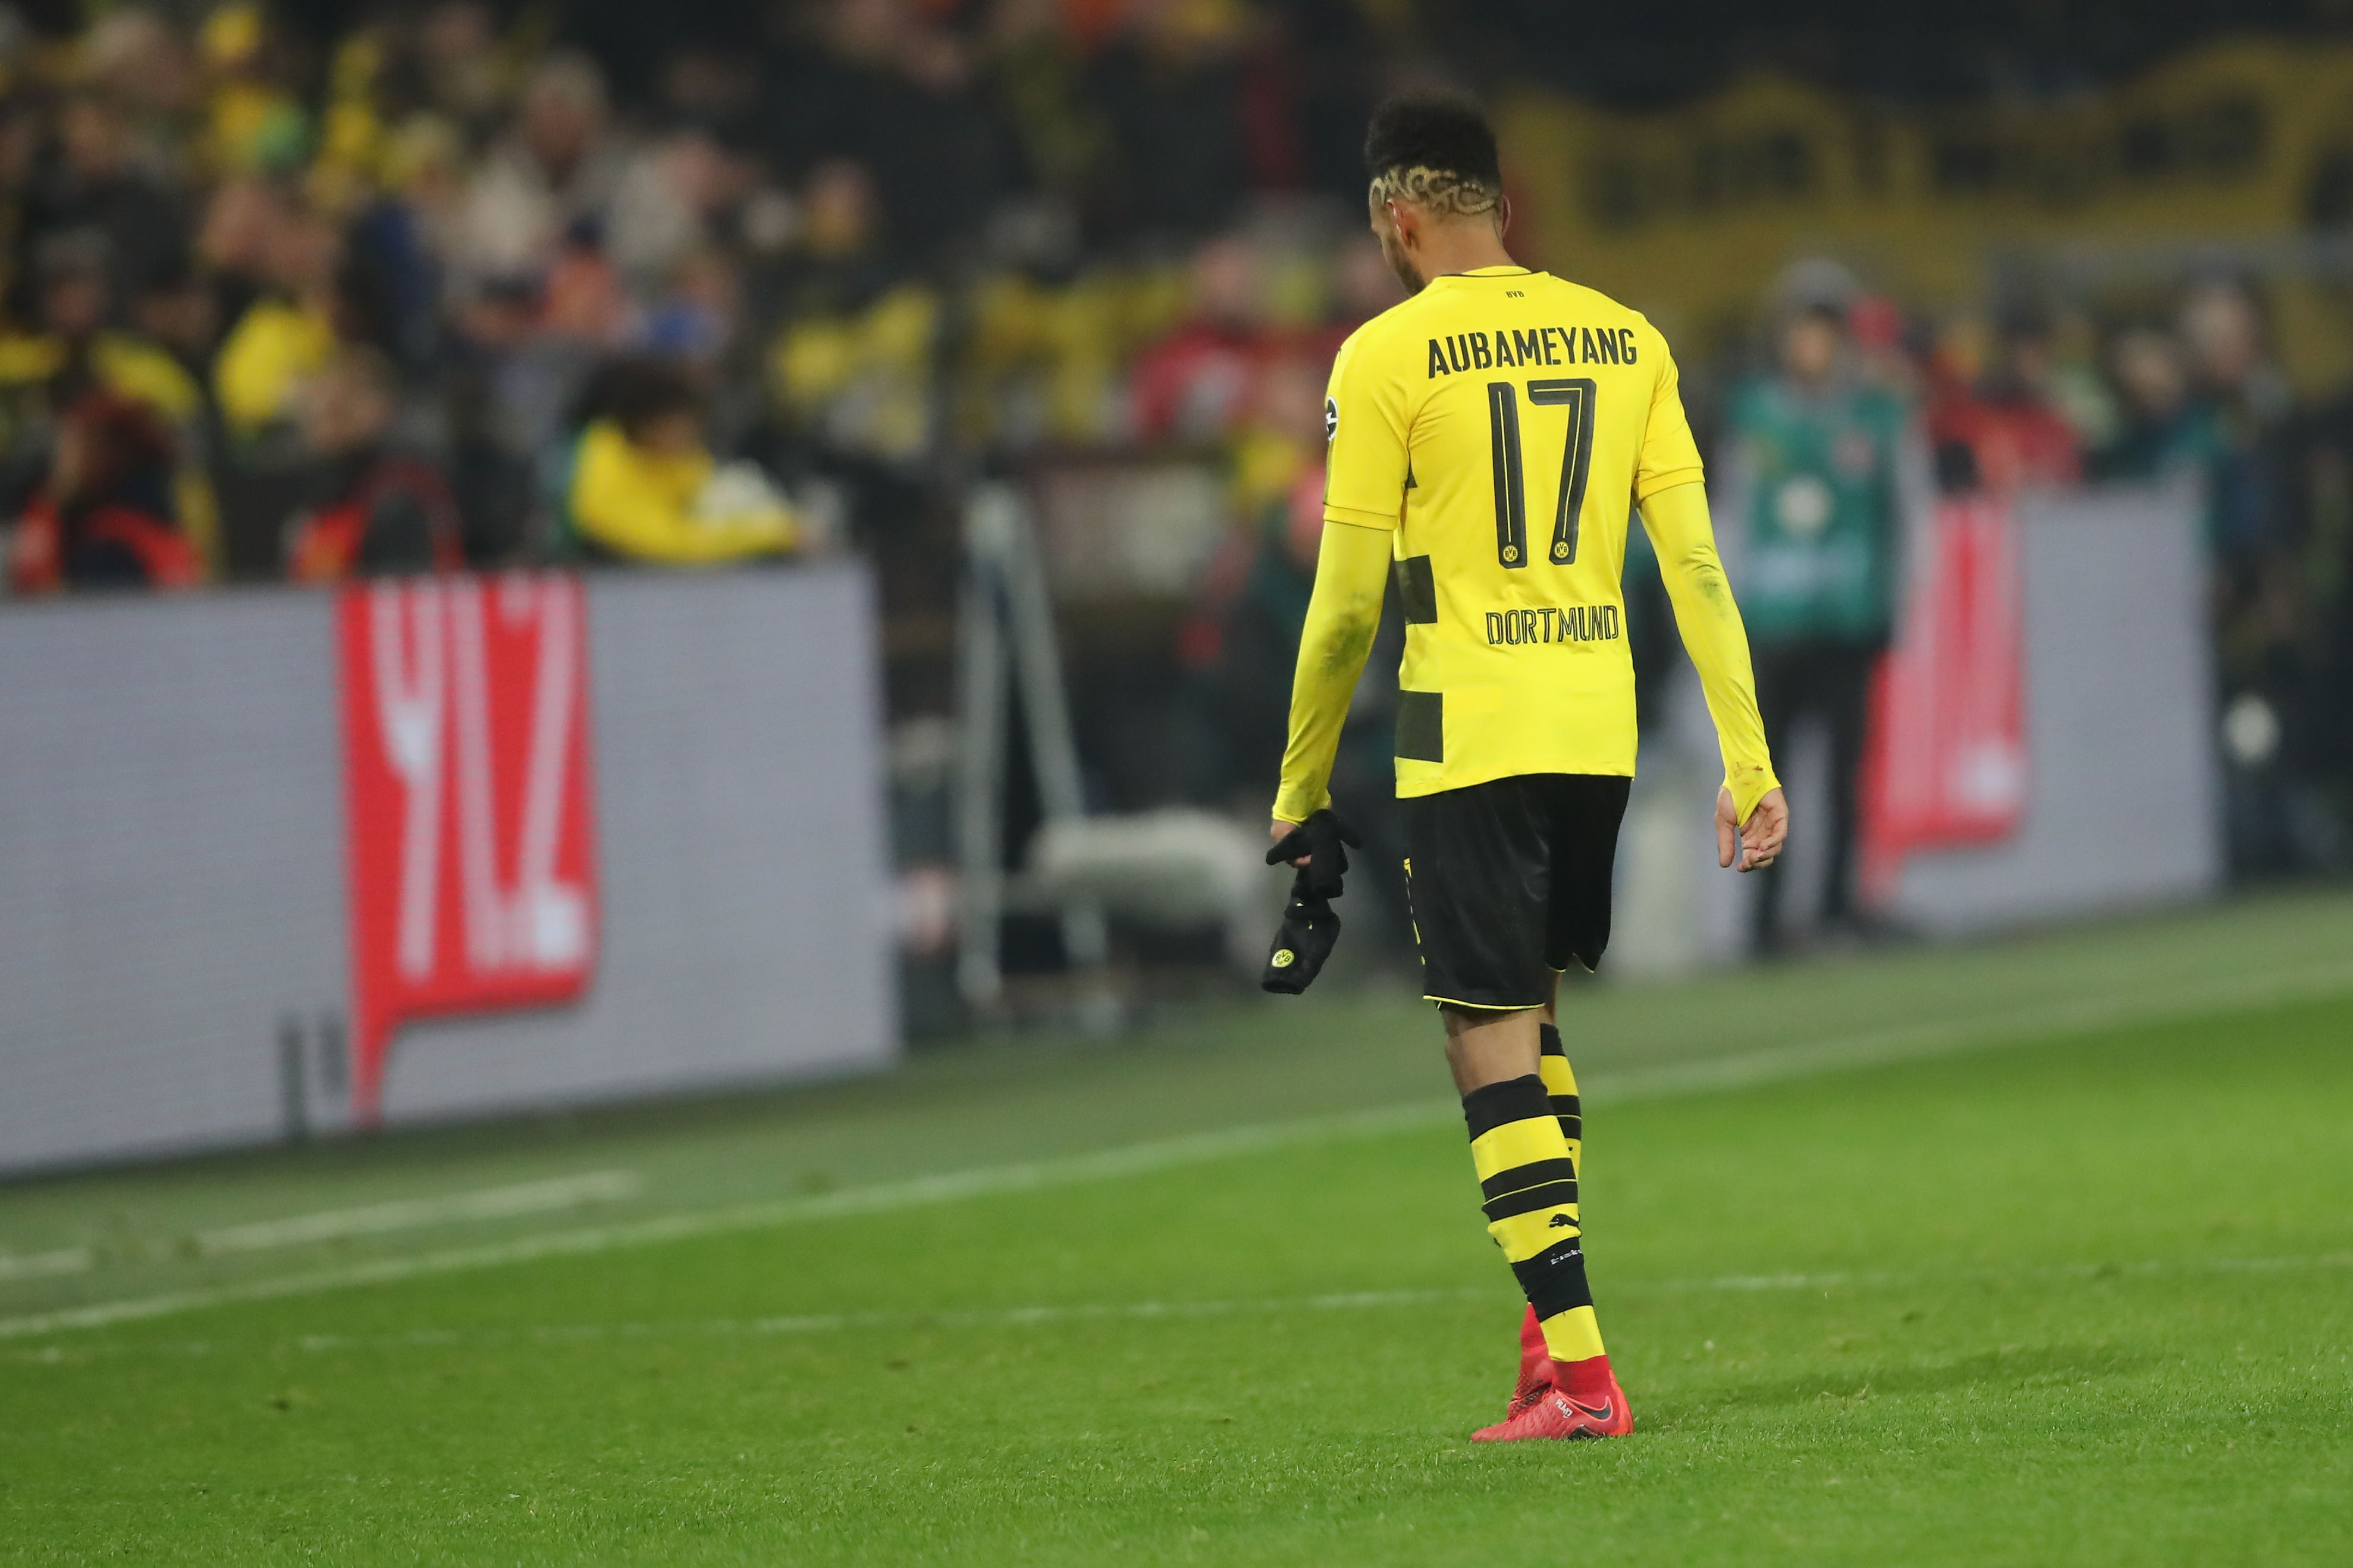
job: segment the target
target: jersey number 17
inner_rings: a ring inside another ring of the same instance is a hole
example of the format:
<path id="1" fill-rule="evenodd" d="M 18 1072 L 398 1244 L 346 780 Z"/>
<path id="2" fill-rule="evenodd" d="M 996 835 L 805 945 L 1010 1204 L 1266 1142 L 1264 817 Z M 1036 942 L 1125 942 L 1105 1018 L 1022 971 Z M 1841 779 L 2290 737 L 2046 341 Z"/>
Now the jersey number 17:
<path id="1" fill-rule="evenodd" d="M 1533 379 L 1525 384 L 1528 401 L 1534 407 L 1566 407 L 1567 424 L 1556 516 L 1548 554 L 1553 564 L 1568 565 L 1577 559 L 1580 515 L 1586 489 L 1595 416 L 1596 382 L 1590 378 Z M 1527 564 L 1525 503 L 1517 389 L 1511 381 L 1496 381 L 1487 384 L 1491 427 L 1491 449 L 1499 561 L 1507 569 Z"/>

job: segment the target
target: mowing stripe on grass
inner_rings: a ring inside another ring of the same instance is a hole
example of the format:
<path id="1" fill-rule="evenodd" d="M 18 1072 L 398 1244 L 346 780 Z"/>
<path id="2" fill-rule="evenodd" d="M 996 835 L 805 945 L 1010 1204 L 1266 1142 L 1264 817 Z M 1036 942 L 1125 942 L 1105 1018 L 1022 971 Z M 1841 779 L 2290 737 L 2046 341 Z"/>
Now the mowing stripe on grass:
<path id="1" fill-rule="evenodd" d="M 538 1325 L 521 1330 L 417 1331 L 396 1336 L 307 1335 L 296 1342 L 308 1351 L 375 1343 L 454 1344 L 522 1336 L 551 1341 L 656 1338 L 673 1333 L 796 1335 L 872 1329 L 1023 1327 L 1103 1320 L 1157 1320 L 1469 1304 L 1504 1307 L 1510 1287 L 1499 1282 L 1482 1287 L 1322 1293 L 1303 1297 L 1038 1305 L 999 1309 L 932 1310 L 901 1310 L 787 1315 L 749 1320 L 719 1319 L 671 1324 Z M 2169 1258 L 1942 1271 L 1799 1273 L 1683 1279 L 1612 1281 L 1612 1290 L 1627 1294 L 1831 1290 L 1849 1287 L 1891 1288 L 1987 1281 L 2005 1282 L 2162 1278 L 2188 1274 L 2272 1274 L 2353 1268 L 2353 1252 L 2292 1257 Z"/>
<path id="2" fill-rule="evenodd" d="M 1451 1121 L 1460 1107 L 1451 1100 L 1418 1101 L 1336 1115 L 1232 1128 L 1057 1158 L 939 1174 L 809 1196 L 757 1202 L 519 1237 L 480 1246 L 396 1257 L 273 1279 L 193 1289 L 0 1320 L 0 1340 L 101 1327 L 237 1303 L 252 1302 L 807 1222 L 927 1206 L 979 1196 L 1019 1194 L 1148 1173 L 1263 1152 L 1388 1134 Z M 1650 1069 L 1596 1074 L 1582 1086 L 1588 1098 L 1619 1103 L 1676 1098 L 1991 1048 L 2235 1007 L 2278 1005 L 2353 992 L 2353 962 L 2340 962 L 2055 1004 L 1969 1019 L 1939 1020 Z"/>
<path id="3" fill-rule="evenodd" d="M 395 1336 L 308 1335 L 294 1342 L 306 1351 L 322 1351 L 373 1344 L 456 1344 L 523 1338 L 544 1342 L 655 1339 L 679 1334 L 792 1336 L 867 1330 L 1024 1327 L 1100 1321 L 1144 1321 L 1326 1311 L 1356 1311 L 1436 1305 L 1497 1303 L 1496 1289 L 1457 1289 L 1325 1293 L 1308 1297 L 1023 1306 L 1018 1308 L 933 1311 L 885 1310 L 788 1315 L 750 1320 L 709 1320 L 675 1323 L 540 1325 L 511 1331 L 419 1331 Z"/>
<path id="4" fill-rule="evenodd" d="M 873 1330 L 1017 1328 L 1094 1321 L 1144 1321 L 1324 1311 L 1376 1310 L 1426 1306 L 1506 1304 L 1509 1287 L 1498 1284 L 1452 1289 L 1334 1292 L 1303 1297 L 1038 1305 L 999 1309 L 939 1310 L 892 1310 L 643 1323 L 528 1325 L 515 1328 L 424 1329 L 377 1335 L 306 1334 L 283 1344 L 308 1352 L 406 1346 L 493 1346 L 522 1342 L 556 1343 L 655 1340 L 687 1335 L 793 1336 Z M 2171 1278 L 2196 1274 L 2259 1275 L 2353 1269 L 2353 1252 L 2290 1257 L 2168 1258 L 1957 1270 L 1790 1273 L 1660 1280 L 1612 1279 L 1613 1296 L 1821 1291 L 1849 1289 L 1913 1289 L 1964 1283 Z M 209 1355 L 210 1342 L 120 1343 L 92 1347 L 96 1354 Z M 53 1345 L 0 1352 L 0 1360 L 58 1365 L 69 1353 Z"/>

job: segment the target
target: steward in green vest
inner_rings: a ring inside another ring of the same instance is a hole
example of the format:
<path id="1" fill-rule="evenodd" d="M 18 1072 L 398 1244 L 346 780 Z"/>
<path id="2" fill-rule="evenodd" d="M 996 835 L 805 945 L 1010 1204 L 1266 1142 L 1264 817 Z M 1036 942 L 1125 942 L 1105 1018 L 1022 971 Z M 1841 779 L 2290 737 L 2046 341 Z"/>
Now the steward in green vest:
<path id="1" fill-rule="evenodd" d="M 1734 582 L 1752 646 L 1760 714 L 1772 752 L 1788 756 L 1793 726 L 1812 717 L 1828 731 L 1830 772 L 1823 848 L 1829 861 L 1819 925 L 1828 931 L 1857 921 L 1853 900 L 1859 779 L 1873 672 L 1894 633 L 1900 595 L 1904 521 L 1897 469 L 1910 416 L 1903 401 L 1854 372 L 1843 300 L 1802 302 L 1783 319 L 1778 371 L 1744 385 L 1732 404 L 1727 432 L 1745 497 L 1734 527 L 1740 531 Z M 1784 882 L 1778 866 L 1765 870 L 1753 910 L 1756 949 L 1769 955 L 1787 945 L 1779 921 Z"/>
<path id="2" fill-rule="evenodd" d="M 1884 390 L 1833 373 L 1814 384 L 1787 374 L 1757 378 L 1740 390 L 1730 414 L 1730 434 L 1740 449 L 1747 490 L 1738 597 L 1753 645 L 1823 642 L 1874 647 L 1885 646 L 1894 623 L 1902 522 L 1897 493 L 1897 452 L 1908 416 L 1901 402 Z"/>

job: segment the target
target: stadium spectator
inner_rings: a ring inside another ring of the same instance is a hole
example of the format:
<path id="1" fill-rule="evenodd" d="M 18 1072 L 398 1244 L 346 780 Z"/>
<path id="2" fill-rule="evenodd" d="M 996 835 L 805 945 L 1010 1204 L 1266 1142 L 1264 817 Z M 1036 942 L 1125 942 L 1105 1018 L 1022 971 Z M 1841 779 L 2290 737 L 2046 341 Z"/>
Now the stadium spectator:
<path id="1" fill-rule="evenodd" d="M 659 289 L 688 257 L 703 251 L 710 243 L 712 217 L 747 184 L 748 171 L 705 132 L 690 128 L 670 134 L 628 157 L 617 179 L 605 227 L 605 246 L 617 270 L 639 295 Z"/>
<path id="2" fill-rule="evenodd" d="M 1280 353 L 1268 358 L 1250 386 L 1248 416 L 1230 442 L 1234 511 L 1240 518 L 1257 519 L 1269 505 L 1292 495 L 1303 481 L 1320 488 L 1325 435 L 1324 407 L 1329 361 L 1318 363 L 1298 353 Z"/>
<path id="3" fill-rule="evenodd" d="M 1205 765 L 1193 788 L 1201 798 L 1221 801 L 1230 791 L 1247 787 L 1282 757 L 1289 705 L 1289 679 L 1306 612 L 1323 525 L 1321 464 L 1311 476 L 1267 500 L 1247 527 L 1225 542 L 1204 576 L 1181 640 L 1200 706 L 1199 721 L 1213 746 L 1198 760 Z"/>
<path id="4" fill-rule="evenodd" d="M 183 531 L 201 561 L 217 564 L 220 546 L 216 505 L 204 459 L 206 402 L 196 380 L 170 351 L 142 332 L 109 325 L 108 245 L 101 231 L 84 229 L 50 234 L 36 253 L 34 277 L 39 331 L 0 337 L 0 418 L 10 450 L 5 479 L 7 494 L 18 502 L 49 465 L 54 422 L 61 411 L 89 392 L 101 389 L 148 405 L 174 432 L 174 505 Z"/>
<path id="5" fill-rule="evenodd" d="M 1176 330 L 1141 352 L 1131 375 L 1134 431 L 1145 441 L 1210 441 L 1230 435 L 1252 406 L 1255 382 L 1268 346 L 1263 326 L 1264 268 L 1260 249 L 1245 236 L 1229 235 L 1206 242 L 1192 258 L 1190 314 Z"/>
<path id="6" fill-rule="evenodd" d="M 2189 374 L 2179 345 L 2169 333 L 2152 326 L 2136 323 L 2116 332 L 2108 353 L 2110 374 L 2118 393 L 2120 419 L 2116 437 L 2094 457 L 2094 469 L 2101 478 L 2122 480 L 2152 480 L 2178 473 L 2200 471 L 2219 444 L 2210 411 L 2192 401 Z"/>
<path id="7" fill-rule="evenodd" d="M 175 525 L 171 495 L 174 458 L 172 433 L 155 411 L 134 399 L 94 390 L 77 400 L 59 419 L 49 472 L 19 519 L 10 545 L 9 575 L 13 593 L 41 595 L 64 590 L 178 589 L 199 585 L 204 579 L 203 563 Z"/>
<path id="8" fill-rule="evenodd" d="M 2273 542 L 2275 517 L 2273 439 L 2288 412 L 2289 390 L 2265 353 L 2261 318 L 2255 301 L 2244 289 L 2232 282 L 2209 281 L 2193 286 L 2185 295 L 2179 314 L 2180 339 L 2187 352 L 2194 393 L 2208 413 L 2214 438 L 2208 467 L 2211 541 L 2221 558 L 2248 566 L 2263 554 Z"/>
<path id="9" fill-rule="evenodd" d="M 918 264 L 930 263 L 950 239 L 976 231 L 999 191 L 1004 135 L 977 92 L 978 74 L 965 41 L 909 0 L 831 0 L 803 8 L 793 45 L 772 58 L 767 153 L 772 163 L 791 176 L 833 160 L 853 159 L 871 172 L 879 201 L 881 226 L 893 247 Z"/>
<path id="10" fill-rule="evenodd" d="M 462 142 L 479 146 L 490 141 L 512 98 L 516 56 L 497 36 L 497 19 L 492 8 L 480 0 L 446 0 L 427 9 L 414 30 L 409 67 L 415 74 L 414 96 L 421 109 L 455 130 Z"/>
<path id="11" fill-rule="evenodd" d="M 1778 332 L 1777 369 L 1740 387 L 1727 418 L 1735 502 L 1724 513 L 1739 561 L 1736 579 L 1753 650 L 1759 710 L 1772 751 L 1788 757 L 1790 731 L 1801 719 L 1818 719 L 1829 734 L 1829 772 L 1820 837 L 1829 863 L 1820 919 L 1827 929 L 1853 921 L 1859 773 L 1871 679 L 1894 628 L 1902 525 L 1898 468 L 1907 412 L 1892 395 L 1856 374 L 1845 326 L 1849 292 L 1824 273 L 1794 274 Z M 1759 953 L 1783 949 L 1784 872 L 1777 867 L 1766 870 L 1753 907 L 1753 941 Z"/>
<path id="12" fill-rule="evenodd" d="M 2213 441 L 2203 468 L 2212 573 L 2219 707 L 2221 712 L 2226 847 L 2233 871 L 2242 877 L 2292 874 L 2321 868 L 2337 857 L 2341 829 L 2314 798 L 2326 749 L 2313 731 L 2325 707 L 2309 700 L 2307 672 L 2316 654 L 2310 586 L 2327 583 L 2326 573 L 2307 577 L 2284 495 L 2291 401 L 2284 380 L 2269 362 L 2259 306 L 2248 289 L 2234 280 L 2207 279 L 2184 293 L 2178 318 L 2196 402 L 2206 412 Z"/>
<path id="13" fill-rule="evenodd" d="M 288 576 L 312 584 L 338 582 L 358 575 L 459 569 L 465 564 L 462 525 L 446 483 L 430 464 L 398 447 L 393 434 L 399 402 L 396 372 L 385 355 L 371 347 L 353 345 L 340 349 L 308 384 L 301 398 L 301 433 L 318 499 L 289 523 L 286 545 Z"/>
<path id="14" fill-rule="evenodd" d="M 752 466 L 716 464 L 703 439 L 698 391 L 685 374 L 659 361 L 630 360 L 610 366 L 591 392 L 587 420 L 559 466 L 555 481 L 562 552 L 585 557 L 675 565 L 700 564 L 787 552 L 801 543 L 802 529 L 797 516 Z"/>
<path id="15" fill-rule="evenodd" d="M 2046 312 L 2021 305 L 2003 313 L 1993 333 L 1993 362 L 1979 372 L 1974 353 L 1948 348 L 1930 379 L 1934 394 L 1926 415 L 1926 426 L 1947 489 L 1957 490 L 1982 489 L 2002 493 L 2073 485 L 2081 479 L 2082 458 L 2075 430 L 2057 407 L 2053 395 L 2052 326 Z"/>
<path id="16" fill-rule="evenodd" d="M 133 163 L 133 130 L 113 104 L 90 92 L 69 96 L 58 116 L 57 157 L 46 178 L 38 182 L 24 216 L 25 230 L 37 247 L 47 237 L 70 233 L 90 234 L 100 247 L 107 292 L 106 316 L 120 321 L 132 300 L 177 269 L 189 235 L 184 205 L 164 184 Z"/>
<path id="17" fill-rule="evenodd" d="M 290 197 L 277 184 L 254 177 L 238 175 L 220 182 L 206 198 L 193 243 L 197 259 L 214 295 L 212 315 L 219 326 L 237 322 L 270 285 L 271 247 Z"/>
<path id="18" fill-rule="evenodd" d="M 813 167 L 802 187 L 795 240 L 776 258 L 763 281 L 768 309 L 787 319 L 846 315 L 864 309 L 900 278 L 902 268 L 884 243 L 878 194 L 870 170 L 852 159 L 828 159 Z"/>
<path id="19" fill-rule="evenodd" d="M 769 380 L 792 442 L 804 457 L 828 463 L 911 465 L 931 452 L 936 431 L 934 405 L 943 300 L 938 289 L 908 274 L 883 244 L 874 183 L 862 164 L 829 160 L 812 173 L 804 197 L 806 222 L 800 245 L 772 272 L 764 288 L 786 321 L 769 351 Z"/>
<path id="20" fill-rule="evenodd" d="M 986 40 L 987 88 L 1004 121 L 1009 157 L 1018 165 L 1030 190 L 1050 206 L 1102 231 L 1118 197 L 1117 146 L 1110 116 L 1086 89 L 1087 56 L 1095 40 L 1070 24 L 1061 0 L 1003 0 L 991 11 Z"/>
<path id="21" fill-rule="evenodd" d="M 122 115 L 129 130 L 129 163 L 161 179 L 185 161 L 201 83 L 198 64 L 188 39 L 162 11 L 134 3 L 111 7 L 94 20 L 84 44 L 85 89 L 111 104 Z"/>
<path id="22" fill-rule="evenodd" d="M 262 209 L 259 253 L 266 285 L 233 322 L 218 350 L 213 374 L 213 390 L 225 427 L 232 441 L 247 447 L 290 429 L 301 384 L 327 360 L 336 342 L 336 282 L 342 243 L 336 228 L 323 215 L 275 204 Z"/>
<path id="23" fill-rule="evenodd" d="M 542 277 L 554 266 L 563 245 L 583 234 L 599 235 L 623 168 L 621 153 L 608 131 L 607 100 L 601 74 L 594 63 L 580 54 L 559 52 L 543 60 L 530 76 L 508 134 L 495 145 L 467 187 L 451 237 L 454 265 L 471 280 Z"/>
<path id="24" fill-rule="evenodd" d="M 1349 334 L 1366 321 L 1405 299 L 1404 289 L 1373 238 L 1366 234 L 1351 234 L 1331 256 L 1332 298 L 1327 321 L 1311 336 L 1307 354 L 1326 366 Z"/>
<path id="25" fill-rule="evenodd" d="M 209 12 L 197 33 L 203 80 L 202 128 L 199 150 L 203 168 L 218 175 L 284 176 L 298 168 L 310 149 L 312 126 L 310 114 L 287 84 L 293 73 L 287 41 L 273 31 L 262 5 L 233 0 Z"/>
<path id="26" fill-rule="evenodd" d="M 1125 24 L 1093 61 L 1093 89 L 1113 127 L 1121 184 L 1116 216 L 1123 233 L 1195 235 L 1214 230 L 1233 221 L 1238 203 L 1253 187 L 1242 110 L 1243 80 L 1240 59 L 1245 15 L 1240 7 L 1172 0 L 1141 0 L 1126 8 Z"/>

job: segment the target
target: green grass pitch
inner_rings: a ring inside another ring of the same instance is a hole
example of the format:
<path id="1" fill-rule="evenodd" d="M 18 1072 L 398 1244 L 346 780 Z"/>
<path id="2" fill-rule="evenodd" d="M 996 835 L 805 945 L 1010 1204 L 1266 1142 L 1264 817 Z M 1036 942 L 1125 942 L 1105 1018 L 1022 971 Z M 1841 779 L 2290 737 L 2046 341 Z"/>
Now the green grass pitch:
<path id="1" fill-rule="evenodd" d="M 1473 1447 L 1508 1391 L 1519 1302 L 1485 1235 L 1428 1011 L 1386 992 L 1239 1007 L 1114 1045 L 1026 1039 L 933 1053 L 887 1079 L 707 1105 L 587 1115 L 0 1187 L 0 1562 L 767 1563 L 2346 1563 L 2353 1552 L 2353 900 L 2309 897 L 1967 948 L 1806 964 L 1678 984 L 1588 986 L 1567 998 L 1567 1033 L 1588 1097 L 1586 1227 L 1602 1324 L 1638 1419 L 1616 1443 Z"/>

